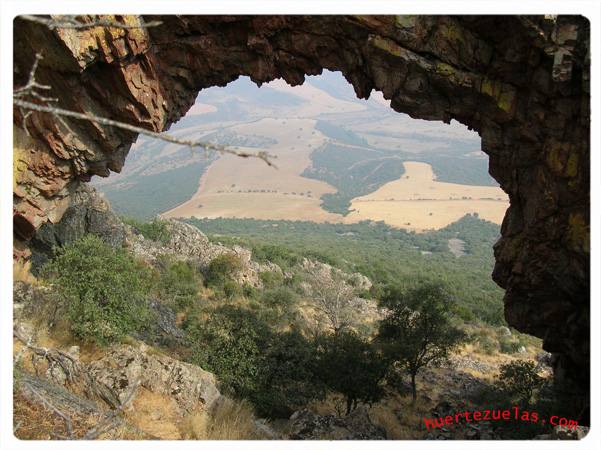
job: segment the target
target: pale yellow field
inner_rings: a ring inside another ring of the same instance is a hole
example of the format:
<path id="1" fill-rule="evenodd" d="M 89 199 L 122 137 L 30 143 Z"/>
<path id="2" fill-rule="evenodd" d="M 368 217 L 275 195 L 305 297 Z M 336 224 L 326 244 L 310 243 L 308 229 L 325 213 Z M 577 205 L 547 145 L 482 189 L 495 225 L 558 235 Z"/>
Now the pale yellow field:
<path id="1" fill-rule="evenodd" d="M 499 187 L 481 186 L 470 186 L 436 181 L 430 164 L 415 162 L 404 162 L 405 172 L 401 178 L 386 184 L 373 193 L 353 199 L 351 206 L 352 211 L 345 219 L 345 223 L 353 223 L 362 220 L 382 220 L 393 226 L 419 231 L 442 228 L 469 213 L 477 212 L 481 218 L 500 224 L 509 205 L 507 196 Z"/>
<path id="2" fill-rule="evenodd" d="M 315 120 L 309 119 L 290 119 L 282 120 L 269 118 L 255 122 L 232 127 L 233 131 L 243 134 L 269 136 L 278 142 L 265 150 L 276 156 L 275 162 L 277 169 L 267 166 L 263 161 L 256 159 L 245 159 L 225 154 L 212 164 L 201 180 L 199 189 L 190 200 L 162 215 L 166 217 L 224 217 L 328 221 L 340 221 L 340 216 L 323 210 L 320 206 L 320 197 L 325 193 L 336 192 L 335 188 L 324 182 L 299 176 L 310 163 L 310 153 L 324 142 L 324 136 L 314 130 Z M 257 148 L 240 148 L 254 153 Z M 248 190 L 259 191 L 267 191 L 248 193 Z"/>

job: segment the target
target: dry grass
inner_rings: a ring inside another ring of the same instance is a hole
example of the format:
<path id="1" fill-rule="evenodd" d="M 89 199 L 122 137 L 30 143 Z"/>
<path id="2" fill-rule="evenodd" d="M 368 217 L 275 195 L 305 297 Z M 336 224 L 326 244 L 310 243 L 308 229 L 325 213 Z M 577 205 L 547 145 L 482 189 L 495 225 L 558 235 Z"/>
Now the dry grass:
<path id="1" fill-rule="evenodd" d="M 384 398 L 368 408 L 368 415 L 374 424 L 380 426 L 386 431 L 387 439 L 421 439 L 424 433 L 422 422 L 423 417 L 428 417 L 430 410 L 434 404 L 419 397 L 414 406 L 410 397 L 400 395 L 389 390 Z M 324 400 L 312 403 L 309 408 L 318 415 L 344 415 L 345 404 L 343 398 L 337 394 L 331 394 Z"/>
<path id="2" fill-rule="evenodd" d="M 373 423 L 380 426 L 386 430 L 387 439 L 397 440 L 418 439 L 422 439 L 424 435 L 425 431 L 423 427 L 423 417 L 428 417 L 433 404 L 418 398 L 415 404 L 412 404 L 410 398 L 401 396 L 397 394 L 393 394 L 374 405 L 369 410 L 369 416 Z"/>
<path id="3" fill-rule="evenodd" d="M 29 261 L 18 260 L 13 262 L 13 282 L 17 282 L 20 281 L 29 284 L 37 285 L 38 281 L 36 277 L 31 273 L 31 262 Z"/>
<path id="4" fill-rule="evenodd" d="M 131 409 L 126 414 L 127 420 L 141 430 L 159 439 L 181 439 L 181 434 L 179 428 L 179 424 L 181 417 L 177 404 L 173 398 L 166 395 L 155 393 L 140 387 L 133 401 Z"/>
<path id="5" fill-rule="evenodd" d="M 229 398 L 223 397 L 211 411 L 202 410 L 193 413 L 184 418 L 180 425 L 181 436 L 185 439 L 208 440 L 250 440 L 266 438 L 260 435 L 255 424 L 255 418 L 253 410 L 251 406 L 247 401 L 241 400 L 233 400 Z"/>
<path id="6" fill-rule="evenodd" d="M 38 440 L 61 439 L 67 437 L 67 432 L 65 421 L 56 414 L 45 408 L 40 404 L 31 401 L 19 391 L 13 394 L 14 405 L 13 414 L 13 428 L 15 437 L 22 440 Z M 74 436 L 81 437 L 95 425 L 100 418 L 75 414 L 69 414 L 72 424 Z"/>

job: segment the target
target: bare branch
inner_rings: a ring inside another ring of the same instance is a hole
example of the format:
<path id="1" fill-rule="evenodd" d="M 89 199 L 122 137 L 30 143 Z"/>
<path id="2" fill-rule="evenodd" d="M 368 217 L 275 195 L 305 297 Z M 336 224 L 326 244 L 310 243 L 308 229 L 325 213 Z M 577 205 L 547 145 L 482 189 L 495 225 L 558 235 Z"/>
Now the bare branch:
<path id="1" fill-rule="evenodd" d="M 62 412 L 57 408 L 28 382 L 22 382 L 22 388 L 24 388 L 40 400 L 41 403 L 48 409 L 58 416 L 64 421 L 68 439 L 73 438 L 73 430 L 71 418 Z"/>
<path id="2" fill-rule="evenodd" d="M 99 19 L 91 22 L 82 22 L 77 20 L 76 16 L 61 16 L 60 19 L 41 17 L 43 16 L 29 15 L 22 15 L 18 18 L 46 26 L 48 29 L 53 30 L 58 28 L 63 29 L 85 29 L 97 27 L 102 27 L 124 29 L 136 29 L 154 27 L 161 25 L 162 21 L 153 21 L 144 23 L 140 17 L 141 24 L 131 25 L 103 19 Z"/>
<path id="3" fill-rule="evenodd" d="M 118 425 L 121 421 L 119 415 L 133 399 L 140 384 L 139 378 L 133 385 L 128 395 L 122 403 L 118 407 L 107 414 L 103 420 L 98 423 L 95 427 L 91 429 L 83 436 L 82 440 L 91 440 L 95 439 L 102 434 L 107 432 Z"/>
<path id="4" fill-rule="evenodd" d="M 57 107 L 42 105 L 22 100 L 18 98 L 13 98 L 13 104 L 18 107 L 27 110 L 48 113 L 53 115 L 57 118 L 66 117 L 77 119 L 126 130 L 151 137 L 163 141 L 188 147 L 191 149 L 197 148 L 201 148 L 207 151 L 215 151 L 222 154 L 228 154 L 244 158 L 257 158 L 262 160 L 269 166 L 276 167 L 272 161 L 276 157 L 264 151 L 254 152 L 236 151 L 225 146 L 202 141 L 180 139 L 168 134 L 163 134 L 151 131 L 122 122 L 90 114 L 81 113 Z"/>

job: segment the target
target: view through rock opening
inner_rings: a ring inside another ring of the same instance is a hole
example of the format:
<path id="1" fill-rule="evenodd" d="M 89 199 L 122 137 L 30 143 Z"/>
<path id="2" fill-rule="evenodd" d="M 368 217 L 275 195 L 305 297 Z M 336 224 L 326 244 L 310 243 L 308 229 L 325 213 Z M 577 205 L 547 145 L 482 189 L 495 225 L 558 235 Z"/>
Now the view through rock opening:
<path id="1" fill-rule="evenodd" d="M 265 150 L 276 157 L 277 170 L 258 160 L 243 160 L 235 157 L 183 152 L 175 145 L 144 138 L 135 144 L 121 173 L 105 179 L 95 179 L 93 183 L 105 193 L 118 213 L 146 220 L 157 213 L 169 217 L 282 219 L 335 223 L 355 223 L 365 220 L 382 221 L 394 227 L 418 231 L 442 228 L 469 213 L 500 224 L 508 205 L 507 196 L 489 175 L 487 156 L 480 151 L 479 136 L 456 123 L 450 125 L 415 120 L 392 111 L 388 102 L 374 90 L 369 101 L 359 100 L 340 73 L 325 71 L 324 75 L 308 77 L 302 86 L 290 87 L 280 80 L 257 87 L 247 78 L 241 78 L 225 87 L 203 90 L 190 111 L 171 130 L 171 134 L 233 145 L 234 150 Z"/>
<path id="2" fill-rule="evenodd" d="M 40 81 L 50 85 L 63 107 L 107 116 L 162 132 L 192 108 L 199 90 L 224 85 L 242 75 L 262 84 L 281 77 L 292 86 L 325 69 L 341 72 L 361 99 L 375 90 L 381 91 L 393 109 L 419 119 L 460 122 L 481 134 L 483 151 L 490 156 L 490 172 L 510 198 L 511 205 L 504 218 L 500 239 L 495 246 L 494 280 L 505 289 L 504 308 L 508 324 L 543 339 L 545 349 L 554 354 L 555 377 L 563 381 L 586 415 L 588 390 L 589 200 L 588 23 L 581 17 L 412 16 L 236 17 L 165 16 L 157 28 L 122 30 L 104 35 L 102 29 L 50 31 L 42 26 L 17 19 L 15 29 L 15 84 L 23 81 L 39 48 L 45 52 L 39 73 Z M 46 222 L 59 223 L 81 181 L 120 170 L 136 134 L 69 120 L 66 126 L 40 113 L 28 117 L 31 138 L 18 131 L 15 155 L 15 255 L 28 255 L 27 243 Z M 17 114 L 16 126 L 21 127 L 23 117 Z"/>

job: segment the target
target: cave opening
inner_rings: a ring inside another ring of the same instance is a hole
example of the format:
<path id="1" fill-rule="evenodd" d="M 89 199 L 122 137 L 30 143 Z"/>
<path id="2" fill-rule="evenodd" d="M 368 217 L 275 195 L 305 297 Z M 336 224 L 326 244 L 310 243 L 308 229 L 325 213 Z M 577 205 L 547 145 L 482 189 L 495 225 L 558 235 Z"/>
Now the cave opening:
<path id="1" fill-rule="evenodd" d="M 589 211 L 588 76 L 588 27 L 579 17 L 546 18 L 431 16 L 393 17 L 349 16 L 313 17 L 199 17 L 164 16 L 162 26 L 139 33 L 124 30 L 116 35 L 114 46 L 77 47 L 87 38 L 85 29 L 52 34 L 28 22 L 14 28 L 19 47 L 15 53 L 16 74 L 26 74 L 40 41 L 50 49 L 40 67 L 40 81 L 66 88 L 56 94 L 64 107 L 94 111 L 159 132 L 165 130 L 193 106 L 198 90 L 223 85 L 242 75 L 263 84 L 279 77 L 294 86 L 325 69 L 342 72 L 360 98 L 365 98 L 375 89 L 384 93 L 392 109 L 420 119 L 461 122 L 481 135 L 482 149 L 489 157 L 490 172 L 511 199 L 495 249 L 494 279 L 505 288 L 505 317 L 510 325 L 544 339 L 544 348 L 555 355 L 555 373 L 584 399 L 588 394 Z M 105 129 L 70 121 L 71 131 L 35 113 L 30 119 L 34 152 L 20 156 L 26 167 L 17 174 L 14 209 L 15 223 L 38 229 L 47 221 L 58 223 L 69 195 L 81 179 L 120 170 L 136 133 Z M 569 31 L 577 37 L 556 42 L 557 36 Z"/>

